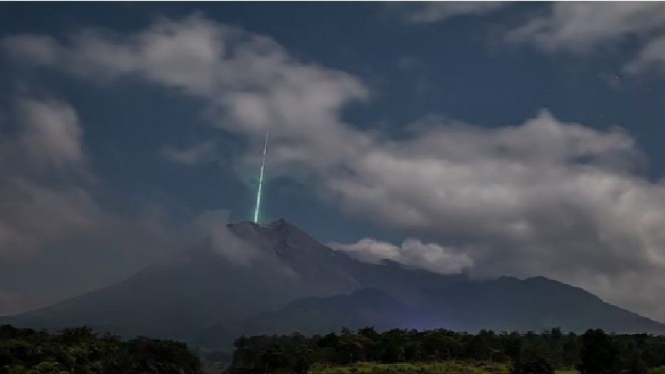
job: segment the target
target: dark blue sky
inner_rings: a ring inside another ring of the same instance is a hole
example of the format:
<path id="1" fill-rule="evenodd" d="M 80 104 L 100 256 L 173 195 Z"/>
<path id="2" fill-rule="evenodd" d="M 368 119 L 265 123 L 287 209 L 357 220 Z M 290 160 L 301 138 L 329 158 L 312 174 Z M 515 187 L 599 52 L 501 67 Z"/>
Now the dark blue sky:
<path id="1" fill-rule="evenodd" d="M 17 98 L 51 98 L 73 107 L 81 128 L 85 170 L 94 181 L 85 183 L 85 190 L 104 213 L 118 217 L 141 217 L 149 209 L 177 227 L 187 225 L 208 210 L 228 210 L 232 221 L 251 219 L 256 185 L 248 183 L 258 171 L 254 144 L 259 139 L 231 123 L 230 106 L 222 106 L 222 114 L 210 115 L 216 99 L 224 100 L 232 90 L 220 83 L 219 94 L 187 92 L 192 87 L 154 78 L 161 66 L 134 68 L 130 73 L 120 59 L 112 62 L 97 61 L 72 39 L 93 32 L 97 42 L 130 47 L 146 30 L 166 19 L 181 25 L 189 16 L 221 28 L 231 27 L 245 35 L 223 43 L 243 45 L 250 34 L 271 38 L 290 60 L 286 65 L 346 74 L 363 87 L 365 98 L 357 101 L 351 89 L 343 94 L 329 89 L 343 104 L 333 105 L 339 124 L 346 124 L 350 143 L 358 149 L 363 134 L 379 134 L 357 165 L 352 161 L 330 161 L 329 155 L 323 168 L 314 162 L 296 164 L 272 160 L 269 153 L 263 216 L 266 221 L 284 216 L 323 242 L 353 243 L 367 236 L 395 244 L 409 237 L 460 247 L 489 248 L 501 220 L 532 227 L 534 238 L 514 244 L 513 239 L 498 240 L 502 254 L 515 255 L 512 244 L 528 252 L 550 241 L 551 222 L 561 222 L 556 212 L 566 206 L 579 213 L 593 205 L 593 214 L 565 218 L 598 233 L 588 242 L 598 246 L 600 257 L 609 244 L 594 242 L 604 237 L 601 204 L 573 179 L 563 184 L 556 200 L 539 195 L 546 188 L 517 191 L 515 207 L 493 217 L 482 219 L 498 203 L 484 206 L 452 205 L 446 209 L 419 205 L 420 196 L 445 196 L 423 173 L 409 176 L 417 181 L 408 188 L 396 179 L 405 177 L 370 155 L 392 154 L 396 159 L 407 154 L 425 164 L 433 159 L 460 166 L 445 173 L 460 173 L 464 183 L 439 187 L 455 195 L 469 191 L 471 201 L 482 201 L 487 194 L 474 195 L 477 183 L 469 181 L 478 175 L 484 186 L 497 186 L 500 189 L 516 180 L 533 182 L 543 166 L 534 159 L 594 159 L 592 176 L 622 178 L 617 188 L 640 191 L 632 209 L 641 210 L 643 201 L 657 201 L 660 205 L 659 179 L 664 171 L 665 155 L 662 151 L 665 86 L 658 64 L 665 60 L 657 44 L 665 24 L 665 13 L 658 5 L 598 6 L 597 19 L 586 21 L 584 5 L 554 5 L 550 3 L 458 6 L 437 4 L 376 3 L 0 3 L 0 37 L 5 42 L 0 60 L 1 123 L 6 138 L 21 133 L 22 122 L 12 119 Z M 607 284 L 595 276 L 607 276 L 609 270 L 567 272 L 536 265 L 524 273 L 546 273 L 603 292 Z M 489 164 L 514 154 L 535 176 L 517 174 L 508 182 L 485 173 L 494 166 L 473 170 L 477 158 Z M 462 141 L 425 152 L 427 137 L 407 126 L 425 118 L 435 118 L 448 137 Z M 201 142 L 214 141 L 214 151 L 204 162 L 178 163 L 165 156 L 165 149 L 185 149 Z M 563 136 L 550 141 L 524 124 L 546 109 L 557 125 L 548 129 L 547 136 Z M 49 42 L 61 50 L 52 58 L 16 59 L 16 52 L 46 51 Z M 623 140 L 605 139 L 616 125 L 637 142 L 626 151 Z M 500 264 L 479 274 L 518 273 L 492 255 L 482 258 Z M 395 210 L 378 210 L 374 200 L 385 186 L 386 205 L 395 204 Z M 569 171 L 577 177 L 579 164 L 556 164 L 552 172 Z M 358 197 L 363 186 L 377 190 L 361 201 L 347 195 L 350 187 Z M 480 221 L 475 238 L 456 222 Z M 377 173 L 350 182 L 335 173 Z M 607 292 L 604 295 L 645 308 L 639 301 Z M 48 185 L 71 177 L 38 175 Z M 574 240 L 576 233 L 560 232 L 573 243 L 568 248 L 588 243 Z M 656 69 L 630 69 L 629 64 L 641 61 Z M 634 220 L 625 209 L 615 212 L 619 220 Z M 62 246 L 62 241 L 42 242 L 37 247 Z M 642 227 L 626 231 L 643 239 Z M 624 154 L 644 153 L 639 163 Z M 405 219 L 388 219 L 386 215 L 403 212 Z M 534 204 L 555 204 L 555 208 L 534 209 Z M 592 134 L 562 124 L 577 123 Z M 17 175 L 33 177 L 33 171 L 17 171 Z M 543 186 L 554 184 L 560 179 L 541 180 Z M 334 182 L 324 181 L 326 173 L 335 174 Z M 42 38 L 33 46 L 26 36 Z M 65 286 L 56 295 L 75 292 Z M 114 273 L 96 282 L 111 282 Z M 469 150 L 456 150 L 468 140 Z M 6 286 L 5 293 L 21 293 Z M 417 20 L 416 13 L 430 18 Z"/>

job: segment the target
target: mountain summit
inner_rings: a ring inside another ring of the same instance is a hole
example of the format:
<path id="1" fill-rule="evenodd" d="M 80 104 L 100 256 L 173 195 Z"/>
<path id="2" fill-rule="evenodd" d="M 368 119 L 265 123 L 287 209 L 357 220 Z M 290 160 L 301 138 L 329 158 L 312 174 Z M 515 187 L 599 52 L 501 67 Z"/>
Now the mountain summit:
<path id="1" fill-rule="evenodd" d="M 507 277 L 490 280 L 473 280 L 461 275 L 447 276 L 388 263 L 380 265 L 363 263 L 320 243 L 288 221 L 281 219 L 265 225 L 243 222 L 226 225 L 230 240 L 220 243 L 209 240 L 163 262 L 152 265 L 124 281 L 39 310 L 12 317 L 4 321 L 19 325 L 43 328 L 57 328 L 85 325 L 122 334 L 181 339 L 201 345 L 223 347 L 242 333 L 286 333 L 294 331 L 321 333 L 337 330 L 344 326 L 354 328 L 371 325 L 381 328 L 442 328 L 471 331 L 482 329 L 534 331 L 555 327 L 570 331 L 598 328 L 616 332 L 665 332 L 664 325 L 606 303 L 584 290 L 541 277 L 523 280 Z M 239 245 L 250 254 L 247 261 L 236 262 L 227 247 Z"/>

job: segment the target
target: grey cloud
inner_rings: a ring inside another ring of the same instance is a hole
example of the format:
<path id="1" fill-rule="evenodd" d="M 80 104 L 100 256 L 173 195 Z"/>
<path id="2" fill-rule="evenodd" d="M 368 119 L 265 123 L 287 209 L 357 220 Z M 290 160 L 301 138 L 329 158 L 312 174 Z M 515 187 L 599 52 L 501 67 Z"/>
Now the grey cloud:
<path id="1" fill-rule="evenodd" d="M 583 53 L 608 43 L 615 43 L 632 35 L 636 36 L 662 29 L 665 21 L 665 5 L 657 2 L 556 2 L 551 4 L 551 10 L 547 15 L 533 19 L 508 34 L 508 39 L 517 42 L 529 42 L 549 51 L 566 51 Z"/>
<path id="2" fill-rule="evenodd" d="M 35 174 L 46 173 L 76 173 L 80 176 L 84 175 L 87 161 L 82 149 L 82 142 L 83 132 L 76 112 L 67 103 L 51 98 L 40 99 L 22 96 L 14 99 L 8 108 L 3 108 L 3 123 L 4 131 L 0 131 L 0 165 L 3 170 L 3 177 L 7 178 L 18 173 L 31 173 Z"/>
<path id="3" fill-rule="evenodd" d="M 3 39 L 0 45 L 12 58 L 23 61 L 33 62 L 36 64 L 43 64 L 54 63 L 58 58 L 58 54 L 59 50 L 57 42 L 54 38 L 46 36 L 25 34 L 25 35 L 12 36 Z"/>
<path id="4" fill-rule="evenodd" d="M 214 65 L 223 55 L 223 44 L 218 43 L 220 36 L 227 32 L 233 34 L 232 30 L 227 31 L 198 17 L 191 17 L 181 23 L 175 23 L 168 20 L 162 20 L 146 31 L 117 43 L 119 36 L 108 30 L 90 29 L 70 36 L 68 45 L 62 45 L 52 37 L 33 35 L 21 35 L 6 37 L 2 42 L 2 47 L 12 58 L 38 65 L 48 65 L 55 64 L 79 75 L 111 78 L 124 74 L 141 74 L 150 79 L 193 94 L 204 94 L 213 90 L 214 78 Z"/>
<path id="5" fill-rule="evenodd" d="M 455 1 L 434 1 L 432 2 L 423 2 L 411 4 L 414 7 L 405 12 L 405 17 L 408 22 L 415 23 L 430 23 L 443 21 L 457 16 L 468 15 L 481 15 L 493 12 L 509 5 L 509 2 L 491 1 L 474 2 L 474 1 L 465 2 Z"/>
<path id="6" fill-rule="evenodd" d="M 19 178 L 3 180 L 0 190 L 2 213 L 0 217 L 0 256 L 22 256 L 34 253 L 38 248 L 70 235 L 74 232 L 87 230 L 97 219 L 100 213 L 99 208 L 84 189 L 74 186 L 67 186 L 57 187 L 40 185 L 36 182 Z"/>
<path id="7" fill-rule="evenodd" d="M 60 100 L 21 96 L 15 99 L 13 107 L 2 112 L 13 114 L 6 117 L 0 139 L 0 162 L 3 172 L 0 176 L 0 292 L 0 314 L 12 313 L 40 306 L 106 285 L 128 275 L 163 255 L 182 248 L 178 240 L 178 229 L 165 220 L 162 214 L 148 207 L 140 207 L 134 216 L 123 216 L 104 206 L 97 197 L 100 186 L 83 151 L 83 128 L 73 107 Z"/>
<path id="8" fill-rule="evenodd" d="M 201 242 L 201 240 L 218 255 L 232 264 L 243 267 L 249 267 L 263 274 L 272 274 L 272 276 L 296 279 L 300 277 L 287 261 L 280 257 L 279 253 L 273 250 L 269 239 L 262 237 L 254 230 L 247 227 L 240 228 L 240 237 L 227 227 L 229 212 L 222 210 L 214 210 L 205 212 L 196 217 L 188 228 L 195 241 Z"/>
<path id="9" fill-rule="evenodd" d="M 547 52 L 563 52 L 581 55 L 591 54 L 605 48 L 612 48 L 627 40 L 637 41 L 640 46 L 636 55 L 630 57 L 623 70 L 628 73 L 634 74 L 643 72 L 653 67 L 662 69 L 665 58 L 664 38 L 665 26 L 665 4 L 658 2 L 558 2 L 552 3 L 550 10 L 546 15 L 533 18 L 526 23 L 510 31 L 505 38 L 510 42 L 531 44 Z"/>
<path id="10" fill-rule="evenodd" d="M 635 59 L 625 66 L 624 71 L 631 74 L 636 74 L 653 69 L 660 73 L 665 72 L 665 33 L 653 39 L 643 48 Z"/>
<path id="11" fill-rule="evenodd" d="M 391 260 L 409 266 L 417 268 L 423 268 L 437 273 L 446 274 L 457 274 L 462 272 L 473 265 L 473 261 L 467 254 L 455 249 L 443 247 L 432 243 L 426 244 L 416 239 L 407 239 L 399 246 L 367 238 L 351 244 L 330 243 L 329 246 L 334 249 L 346 252 L 353 257 L 362 261 L 379 264 L 384 260 Z"/>
<path id="12" fill-rule="evenodd" d="M 261 256 L 261 253 L 256 249 L 250 246 L 233 234 L 227 227 L 229 212 L 225 211 L 208 211 L 197 217 L 194 221 L 193 226 L 198 235 L 208 240 L 213 250 L 223 257 L 236 264 L 246 266 L 251 264 Z"/>
<path id="13" fill-rule="evenodd" d="M 0 181 L 0 256 L 10 256 L 21 255 L 35 251 L 39 246 L 66 235 L 73 230 L 89 228 L 87 224 L 99 214 L 98 208 L 86 190 L 76 185 L 54 183 L 47 186 L 37 178 L 66 172 L 66 169 L 78 169 L 84 166 L 86 161 L 82 151 L 82 130 L 75 112 L 68 104 L 52 99 L 39 100 L 27 97 L 21 97 L 14 101 L 12 121 L 15 125 L 13 135 L 6 132 L 0 140 L 1 165 L 3 169 Z"/>
<path id="14" fill-rule="evenodd" d="M 54 167 L 59 168 L 67 166 L 82 164 L 85 160 L 82 150 L 81 138 L 83 133 L 76 113 L 69 105 L 54 100 L 42 101 L 31 99 L 23 99 L 18 102 L 18 119 L 22 127 L 19 142 L 33 162 L 40 164 L 49 164 Z"/>

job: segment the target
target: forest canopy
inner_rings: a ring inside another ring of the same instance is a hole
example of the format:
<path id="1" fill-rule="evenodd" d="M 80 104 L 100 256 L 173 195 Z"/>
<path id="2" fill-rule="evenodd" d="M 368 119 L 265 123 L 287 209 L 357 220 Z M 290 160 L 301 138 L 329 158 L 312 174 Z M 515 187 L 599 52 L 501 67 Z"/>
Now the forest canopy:
<path id="1" fill-rule="evenodd" d="M 644 334 L 628 335 L 610 335 L 599 329 L 589 330 L 581 336 L 573 333 L 563 334 L 558 327 L 538 334 L 510 332 L 496 333 L 490 330 L 483 330 L 476 334 L 461 333 L 443 329 L 421 331 L 397 329 L 381 332 L 369 327 L 353 331 L 345 329 L 338 333 L 308 337 L 297 333 L 285 335 L 241 337 L 235 341 L 233 359 L 229 371 L 236 374 L 246 374 L 271 372 L 306 373 L 314 365 L 352 365 L 362 362 L 373 362 L 386 364 L 436 362 L 479 362 L 504 363 L 509 366 L 512 374 L 552 374 L 555 370 L 568 371 L 577 371 L 583 374 L 665 374 L 665 337 Z"/>
<path id="2" fill-rule="evenodd" d="M 186 344 L 172 341 L 158 340 L 142 337 L 124 341 L 111 334 L 99 335 L 87 327 L 66 329 L 55 334 L 29 329 L 21 329 L 6 325 L 0 325 L 0 374 L 119 374 L 197 374 L 201 372 L 199 359 L 188 348 Z"/>

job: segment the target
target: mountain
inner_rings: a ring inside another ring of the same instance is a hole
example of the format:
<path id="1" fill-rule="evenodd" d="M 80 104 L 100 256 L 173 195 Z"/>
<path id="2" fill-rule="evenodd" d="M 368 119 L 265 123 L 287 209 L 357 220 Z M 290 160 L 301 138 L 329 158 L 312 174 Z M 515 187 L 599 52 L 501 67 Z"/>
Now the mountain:
<path id="1" fill-rule="evenodd" d="M 411 328 L 444 328 L 469 331 L 482 329 L 536 331 L 557 326 L 568 331 L 583 331 L 591 327 L 617 332 L 665 332 L 665 325 L 608 304 L 584 290 L 542 277 L 521 280 L 509 277 L 487 280 L 473 280 L 464 275 L 445 276 L 388 262 L 379 265 L 360 262 L 341 252 L 330 249 L 285 220 L 278 220 L 267 225 L 244 222 L 228 225 L 227 229 L 244 246 L 250 261 L 237 261 L 207 240 L 163 262 L 155 264 L 117 284 L 64 301 L 55 305 L 0 321 L 25 326 L 56 329 L 71 326 L 85 325 L 125 335 L 144 335 L 185 340 L 203 346 L 224 347 L 240 334 L 284 333 L 296 330 L 311 333 L 335 331 L 344 326 L 353 328 L 369 325 L 382 329 L 394 327 Z"/>

